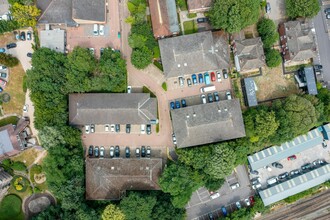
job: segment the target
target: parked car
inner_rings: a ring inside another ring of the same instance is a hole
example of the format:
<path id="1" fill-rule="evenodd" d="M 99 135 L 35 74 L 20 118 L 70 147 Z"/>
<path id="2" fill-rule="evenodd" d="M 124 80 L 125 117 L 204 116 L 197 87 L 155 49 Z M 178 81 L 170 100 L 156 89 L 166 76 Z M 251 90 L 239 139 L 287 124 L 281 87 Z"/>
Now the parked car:
<path id="1" fill-rule="evenodd" d="M 192 82 L 190 78 L 187 78 L 187 84 L 190 88 L 192 86 Z"/>
<path id="2" fill-rule="evenodd" d="M 252 206 L 253 206 L 255 202 L 254 197 L 255 196 L 250 196 L 249 198 L 251 205 Z"/>
<path id="3" fill-rule="evenodd" d="M 111 132 L 115 132 L 115 124 L 111 124 L 110 126 L 110 130 Z"/>
<path id="4" fill-rule="evenodd" d="M 290 177 L 296 176 L 300 174 L 300 170 L 299 169 L 295 169 L 295 170 L 290 171 Z"/>
<path id="5" fill-rule="evenodd" d="M 95 49 L 93 48 L 88 48 L 88 49 L 93 56 L 95 55 Z"/>
<path id="6" fill-rule="evenodd" d="M 4 48 L 0 48 L 0 53 L 5 53 L 6 49 Z"/>
<path id="7" fill-rule="evenodd" d="M 91 124 L 90 129 L 91 133 L 94 133 L 95 131 L 95 125 L 93 124 Z"/>
<path id="8" fill-rule="evenodd" d="M 94 155 L 95 157 L 99 157 L 99 148 L 97 145 L 94 149 Z"/>
<path id="9" fill-rule="evenodd" d="M 197 80 L 196 74 L 192 74 L 192 81 L 194 85 L 198 83 Z"/>
<path id="10" fill-rule="evenodd" d="M 215 199 L 220 197 L 220 193 L 218 192 L 211 194 L 210 197 L 211 199 Z"/>
<path id="11" fill-rule="evenodd" d="M 228 77 L 228 73 L 226 69 L 223 69 L 223 73 L 224 79 L 227 79 Z"/>
<path id="12" fill-rule="evenodd" d="M 327 148 L 327 145 L 325 141 L 322 142 L 322 147 L 325 148 Z"/>
<path id="13" fill-rule="evenodd" d="M 291 155 L 293 156 L 289 156 L 287 159 L 288 161 L 293 160 L 295 160 L 297 158 L 296 155 Z"/>
<path id="14" fill-rule="evenodd" d="M 289 173 L 288 172 L 284 172 L 286 173 L 279 174 L 278 178 L 279 180 L 283 180 L 287 178 L 289 175 Z"/>
<path id="15" fill-rule="evenodd" d="M 140 128 L 141 134 L 145 134 L 145 130 L 146 128 L 145 124 L 141 124 Z"/>
<path id="16" fill-rule="evenodd" d="M 149 146 L 147 146 L 146 155 L 149 159 L 151 156 L 151 147 Z"/>
<path id="17" fill-rule="evenodd" d="M 20 34 L 20 38 L 23 42 L 24 41 L 26 40 L 25 33 L 23 30 Z"/>
<path id="18" fill-rule="evenodd" d="M 104 34 L 104 25 L 99 25 L 99 35 L 103 36 Z"/>
<path id="19" fill-rule="evenodd" d="M 322 159 L 318 159 L 316 160 L 315 160 L 312 162 L 313 166 L 318 167 L 316 166 L 321 166 L 325 164 L 325 161 L 321 160 Z"/>
<path id="20" fill-rule="evenodd" d="M 6 70 L 8 68 L 6 66 L 0 65 L 0 70 Z"/>
<path id="21" fill-rule="evenodd" d="M 174 145 L 178 144 L 177 143 L 175 134 L 173 132 L 172 136 L 172 140 Z"/>
<path id="22" fill-rule="evenodd" d="M 104 52 L 104 48 L 100 48 L 100 56 L 102 56 Z"/>
<path id="23" fill-rule="evenodd" d="M 6 45 L 7 49 L 16 48 L 17 46 L 17 44 L 15 43 L 11 43 Z"/>
<path id="24" fill-rule="evenodd" d="M 213 214 L 211 213 L 209 213 L 208 216 L 209 220 L 214 220 Z"/>
<path id="25" fill-rule="evenodd" d="M 205 84 L 207 85 L 211 84 L 210 77 L 208 72 L 205 72 L 204 77 Z"/>
<path id="26" fill-rule="evenodd" d="M 111 146 L 110 149 L 110 157 L 113 158 L 114 156 L 114 146 Z"/>
<path id="27" fill-rule="evenodd" d="M 326 19 L 330 19 L 330 13 L 329 13 L 327 14 L 326 15 Z"/>
<path id="28" fill-rule="evenodd" d="M 247 197 L 244 201 L 246 205 L 246 206 L 250 206 L 251 204 L 248 198 Z"/>
<path id="29" fill-rule="evenodd" d="M 131 125 L 130 124 L 126 124 L 126 133 L 130 133 L 131 127 Z"/>
<path id="30" fill-rule="evenodd" d="M 116 146 L 115 147 L 115 157 L 119 157 L 120 155 L 120 149 L 118 145 Z"/>
<path id="31" fill-rule="evenodd" d="M 198 74 L 199 85 L 200 83 L 201 85 L 204 81 L 203 78 L 203 74 L 199 73 L 201 74 Z"/>
<path id="32" fill-rule="evenodd" d="M 184 81 L 183 77 L 179 77 L 179 84 L 181 87 L 184 86 Z"/>
<path id="33" fill-rule="evenodd" d="M 104 156 L 105 150 L 103 146 L 101 146 L 100 149 L 100 158 L 104 158 Z"/>
<path id="34" fill-rule="evenodd" d="M 175 103 L 174 102 L 170 102 L 170 109 L 175 109 Z"/>
<path id="35" fill-rule="evenodd" d="M 183 108 L 187 106 L 186 101 L 187 100 L 183 99 L 181 100 L 181 104 Z"/>
<path id="36" fill-rule="evenodd" d="M 273 162 L 272 165 L 273 167 L 281 169 L 283 168 L 283 165 L 277 162 Z"/>
<path id="37" fill-rule="evenodd" d="M 131 93 L 132 87 L 131 86 L 127 86 L 127 93 Z"/>
<path id="38" fill-rule="evenodd" d="M 31 31 L 28 31 L 27 34 L 27 40 L 32 40 L 32 35 Z"/>
<path id="39" fill-rule="evenodd" d="M 317 71 L 321 71 L 323 67 L 322 65 L 316 65 L 318 64 L 314 65 L 314 70 Z"/>
<path id="40" fill-rule="evenodd" d="M 0 80 L 0 85 L 1 87 L 5 87 L 7 83 L 5 80 L 1 79 Z"/>
<path id="41" fill-rule="evenodd" d="M 140 148 L 137 147 L 135 151 L 136 157 L 139 158 L 140 156 Z"/>
<path id="42" fill-rule="evenodd" d="M 151 124 L 147 124 L 146 129 L 147 135 L 150 135 L 151 133 Z"/>
<path id="43" fill-rule="evenodd" d="M 94 24 L 93 29 L 93 34 L 94 36 L 98 36 L 99 34 L 99 28 L 98 24 Z"/>
<path id="44" fill-rule="evenodd" d="M 93 145 L 90 145 L 89 148 L 88 153 L 90 157 L 94 155 L 93 154 L 94 149 Z"/>
<path id="45" fill-rule="evenodd" d="M 265 9 L 267 14 L 269 14 L 271 11 L 271 7 L 269 2 L 267 2 Z"/>
<path id="46" fill-rule="evenodd" d="M 329 14 L 330 12 L 330 8 L 326 8 L 324 11 L 325 14 Z"/>
<path id="47" fill-rule="evenodd" d="M 267 182 L 268 185 L 272 185 L 278 182 L 278 177 L 272 177 L 268 179 Z"/>
<path id="48" fill-rule="evenodd" d="M 130 149 L 127 145 L 125 149 L 125 154 L 126 158 L 130 158 Z"/>
<path id="49" fill-rule="evenodd" d="M 20 35 L 19 31 L 14 31 L 15 38 L 16 40 L 20 40 Z"/>
<path id="50" fill-rule="evenodd" d="M 109 130 L 109 126 L 110 128 L 109 124 L 106 124 L 104 128 L 105 132 L 108 132 Z"/>
<path id="51" fill-rule="evenodd" d="M 217 81 L 220 82 L 221 82 L 221 75 L 220 71 L 217 71 Z"/>
<path id="52" fill-rule="evenodd" d="M 230 91 L 227 91 L 226 94 L 227 100 L 231 100 L 232 98 Z"/>
<path id="53" fill-rule="evenodd" d="M 27 53 L 27 57 L 33 58 L 32 57 L 32 53 Z"/>
<path id="54" fill-rule="evenodd" d="M 226 217 L 227 215 L 228 214 L 226 209 L 225 206 L 222 206 L 221 209 L 223 216 Z"/>
<path id="55" fill-rule="evenodd" d="M 312 168 L 312 167 L 311 163 L 308 163 L 304 164 L 302 167 L 301 165 L 301 170 L 304 171 L 306 171 Z"/>
<path id="56" fill-rule="evenodd" d="M 259 175 L 259 172 L 256 170 L 250 170 L 250 173 L 255 175 Z"/>
<path id="57" fill-rule="evenodd" d="M 180 107 L 180 102 L 179 101 L 175 101 L 175 106 L 178 110 Z"/>
<path id="58" fill-rule="evenodd" d="M 2 89 L 4 88 L 0 87 L 0 93 L 4 90 Z"/>
<path id="59" fill-rule="evenodd" d="M 260 177 L 256 177 L 254 178 L 253 178 L 250 180 L 252 185 L 254 185 L 258 183 L 260 183 L 261 179 Z"/>
<path id="60" fill-rule="evenodd" d="M 85 125 L 85 133 L 88 134 L 90 133 L 90 125 Z M 24 112 L 24 108 L 23 106 L 23 110 Z"/>
<path id="61" fill-rule="evenodd" d="M 1 78 L 7 78 L 7 73 L 1 72 L 0 75 Z"/>
<path id="62" fill-rule="evenodd" d="M 206 98 L 204 94 L 202 94 L 201 97 L 202 103 L 204 104 L 208 103 L 206 101 Z"/>
<path id="63" fill-rule="evenodd" d="M 233 190 L 240 187 L 240 185 L 237 181 L 237 183 L 235 183 L 231 185 L 230 186 L 231 189 Z"/>
<path id="64" fill-rule="evenodd" d="M 120 124 L 116 124 L 115 126 L 115 130 L 117 133 L 120 132 Z"/>
<path id="65" fill-rule="evenodd" d="M 202 18 L 197 18 L 197 23 L 204 23 L 208 22 L 208 18 L 204 17 Z"/>
<path id="66" fill-rule="evenodd" d="M 237 209 L 241 209 L 241 206 L 240 201 L 238 201 L 234 204 L 236 204 Z"/>
<path id="67" fill-rule="evenodd" d="M 213 101 L 213 97 L 212 93 L 208 93 L 208 99 L 209 103 L 212 103 Z"/>
<path id="68" fill-rule="evenodd" d="M 218 93 L 219 92 L 215 92 L 213 93 L 214 97 L 214 101 L 216 102 L 220 101 L 220 99 Z"/>
<path id="69" fill-rule="evenodd" d="M 147 147 L 143 146 L 141 148 L 141 157 L 145 157 L 146 155 L 146 148 Z"/>
<path id="70" fill-rule="evenodd" d="M 256 183 L 258 184 L 252 185 L 253 190 L 254 189 L 257 189 L 261 187 L 262 185 L 260 183 Z"/>
<path id="71" fill-rule="evenodd" d="M 213 72 L 211 72 L 211 80 L 212 82 L 216 81 L 215 73 Z"/>

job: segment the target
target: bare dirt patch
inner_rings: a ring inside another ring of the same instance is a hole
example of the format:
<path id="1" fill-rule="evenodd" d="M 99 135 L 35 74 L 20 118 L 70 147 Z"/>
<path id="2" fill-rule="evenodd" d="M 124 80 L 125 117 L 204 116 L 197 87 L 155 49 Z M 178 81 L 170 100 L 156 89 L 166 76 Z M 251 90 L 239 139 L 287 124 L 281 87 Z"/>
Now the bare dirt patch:
<path id="1" fill-rule="evenodd" d="M 280 66 L 276 68 L 266 68 L 268 67 L 263 68 L 263 75 L 258 77 L 254 78 L 256 84 L 258 88 L 257 95 L 258 102 L 277 98 L 285 97 L 291 94 L 296 94 L 300 92 L 295 82 L 294 76 L 290 74 L 284 75 L 283 75 L 281 66 Z"/>
<path id="2" fill-rule="evenodd" d="M 40 173 L 42 174 L 36 174 L 34 175 L 34 179 L 37 184 L 41 184 L 45 182 L 46 181 L 46 177 L 44 173 Z"/>
<path id="3" fill-rule="evenodd" d="M 10 158 L 14 161 L 20 161 L 24 163 L 25 163 L 26 166 L 30 166 L 38 156 L 38 155 L 42 153 L 43 152 L 34 148 L 30 148 L 19 154 L 19 155 L 12 158 Z"/>

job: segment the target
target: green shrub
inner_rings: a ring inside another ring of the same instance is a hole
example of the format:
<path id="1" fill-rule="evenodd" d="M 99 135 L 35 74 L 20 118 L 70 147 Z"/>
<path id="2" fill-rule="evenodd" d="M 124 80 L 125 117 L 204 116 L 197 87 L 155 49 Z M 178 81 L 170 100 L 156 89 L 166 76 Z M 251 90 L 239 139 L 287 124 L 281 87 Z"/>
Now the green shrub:
<path id="1" fill-rule="evenodd" d="M 26 76 L 25 74 L 23 77 L 23 86 L 22 84 L 23 88 L 23 90 L 26 94 L 27 90 L 26 77 Z"/>
<path id="2" fill-rule="evenodd" d="M 17 65 L 18 65 L 19 61 L 15 56 L 14 58 L 11 54 L 1 53 L 0 54 L 0 63 L 4 65 L 9 67 L 13 67 Z"/>
<path id="3" fill-rule="evenodd" d="M 163 71 L 163 67 L 162 64 L 155 60 L 153 63 L 156 67 L 162 71 Z"/>
<path id="4" fill-rule="evenodd" d="M 23 162 L 19 161 L 14 161 L 12 164 L 11 168 L 14 170 L 21 171 L 26 171 L 27 167 L 26 166 Z"/>
<path id="5" fill-rule="evenodd" d="M 0 20 L 0 34 L 4 34 L 3 33 L 12 31 L 18 29 L 20 27 L 18 23 L 14 20 L 4 21 L 6 20 Z"/>
<path id="6" fill-rule="evenodd" d="M 164 82 L 162 83 L 162 87 L 166 92 L 167 90 L 167 86 L 166 82 Z"/>
<path id="7" fill-rule="evenodd" d="M 189 18 L 193 18 L 197 17 L 197 13 L 188 13 L 187 17 Z"/>
<path id="8" fill-rule="evenodd" d="M 279 52 L 280 51 L 278 51 L 274 49 L 268 49 L 270 50 L 265 50 L 266 59 L 266 63 L 268 67 L 276 67 L 280 65 L 282 61 L 282 58 Z"/>

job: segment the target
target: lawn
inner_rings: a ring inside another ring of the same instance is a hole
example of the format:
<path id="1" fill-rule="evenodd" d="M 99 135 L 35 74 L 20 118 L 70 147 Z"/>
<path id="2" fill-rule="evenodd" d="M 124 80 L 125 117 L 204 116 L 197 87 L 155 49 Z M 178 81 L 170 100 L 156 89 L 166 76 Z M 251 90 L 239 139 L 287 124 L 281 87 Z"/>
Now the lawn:
<path id="1" fill-rule="evenodd" d="M 21 198 L 23 201 L 23 199 L 28 197 L 28 196 L 32 195 L 32 189 L 30 185 L 28 185 L 26 190 L 23 192 L 18 192 L 13 185 L 11 185 L 8 191 L 9 194 L 15 194 Z"/>
<path id="2" fill-rule="evenodd" d="M 30 148 L 26 150 L 21 152 L 20 154 L 16 156 L 11 158 L 14 161 L 20 161 L 24 163 L 27 167 L 31 165 L 38 156 L 38 155 L 42 153 L 42 152 L 33 148 Z"/>
<path id="3" fill-rule="evenodd" d="M 191 20 L 192 21 L 186 21 L 183 23 L 184 29 L 184 34 L 189 34 L 196 33 L 198 30 L 197 23 L 195 21 Z"/>
<path id="4" fill-rule="evenodd" d="M 24 215 L 21 208 L 22 202 L 22 200 L 17 196 L 13 194 L 12 194 L 5 196 L 0 205 L 0 218 L 3 220 L 20 220 L 24 219 Z"/>
<path id="5" fill-rule="evenodd" d="M 0 127 L 10 124 L 18 125 L 17 124 L 17 123 L 19 119 L 18 117 L 14 116 L 10 116 L 5 118 L 1 120 L 0 121 Z"/>

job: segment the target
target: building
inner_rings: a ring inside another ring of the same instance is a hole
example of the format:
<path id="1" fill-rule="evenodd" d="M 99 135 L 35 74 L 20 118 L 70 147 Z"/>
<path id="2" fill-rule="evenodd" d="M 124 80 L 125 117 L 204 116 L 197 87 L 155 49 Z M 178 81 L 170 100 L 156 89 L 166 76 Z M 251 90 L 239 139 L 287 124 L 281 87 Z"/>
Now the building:
<path id="1" fill-rule="evenodd" d="M 243 137 L 245 136 L 245 129 L 240 104 L 238 99 L 231 100 L 225 100 L 218 102 L 188 106 L 184 108 L 176 109 L 171 110 L 173 130 L 177 140 L 177 147 L 181 148 L 200 145 L 228 140 Z"/>
<path id="2" fill-rule="evenodd" d="M 13 156 L 21 152 L 21 141 L 19 137 L 17 132 L 15 130 L 13 125 L 11 124 L 1 127 L 0 128 L 0 159 L 4 159 L 8 157 Z"/>
<path id="3" fill-rule="evenodd" d="M 125 196 L 126 190 L 160 190 L 158 183 L 158 179 L 162 172 L 163 168 L 162 158 L 129 158 L 131 159 L 118 158 L 114 159 L 106 158 L 101 159 L 97 158 L 86 158 L 86 200 L 118 200 Z"/>
<path id="4" fill-rule="evenodd" d="M 266 206 L 296 194 L 323 183 L 330 179 L 330 163 L 325 165 L 318 168 L 283 182 L 265 189 L 259 191 L 259 194 L 265 206 Z"/>
<path id="5" fill-rule="evenodd" d="M 176 77 L 199 72 L 228 68 L 230 57 L 229 53 L 228 36 L 223 32 L 214 32 L 208 31 L 189 35 L 186 35 L 159 40 L 159 44 L 164 72 L 166 78 Z"/>
<path id="6" fill-rule="evenodd" d="M 9 5 L 8 0 L 0 0 L 0 20 L 9 20 L 10 18 L 10 12 L 9 7 L 10 9 L 10 3 Z"/>
<path id="7" fill-rule="evenodd" d="M 316 85 L 316 79 L 314 69 L 311 65 L 310 67 L 306 67 L 301 70 L 298 71 L 298 74 L 295 78 L 297 79 L 299 86 L 300 87 L 304 88 L 308 94 L 315 95 L 319 94 L 318 93 Z"/>
<path id="8" fill-rule="evenodd" d="M 106 22 L 106 0 L 94 0 L 92 1 L 86 0 L 37 0 L 37 7 L 41 9 L 42 12 L 39 18 L 38 23 L 43 24 L 64 24 L 68 26 L 75 26 L 79 24 L 86 24 L 99 23 L 101 24 Z"/>
<path id="9" fill-rule="evenodd" d="M 243 82 L 244 94 L 245 101 L 246 105 L 250 107 L 257 106 L 258 104 L 257 98 L 256 95 L 256 86 L 254 81 L 253 78 L 244 78 Z"/>
<path id="10" fill-rule="evenodd" d="M 311 21 L 306 20 L 304 21 L 299 21 L 290 21 L 279 25 L 279 29 L 281 50 L 282 55 L 286 63 L 295 62 L 300 62 L 308 60 L 312 58 L 317 58 L 317 49 L 315 41 L 315 30 Z"/>
<path id="11" fill-rule="evenodd" d="M 131 125 L 149 124 L 151 120 L 157 120 L 157 102 L 156 98 L 151 98 L 149 93 L 85 93 L 83 94 L 69 94 L 69 124 L 76 126 L 82 126 L 92 124 L 98 125 L 113 124 L 133 124 Z"/>
<path id="12" fill-rule="evenodd" d="M 0 168 L 0 201 L 1 201 L 3 197 L 7 194 L 7 191 L 10 186 L 11 180 L 12 180 L 12 176 L 10 175 L 6 172 L 4 170 L 1 166 Z"/>
<path id="13" fill-rule="evenodd" d="M 49 29 L 49 25 L 46 24 L 46 30 L 41 30 L 40 33 L 40 45 L 41 47 L 45 47 L 56 51 L 57 52 L 65 53 L 66 49 L 66 35 L 65 30 L 58 29 L 54 29 L 54 30 Z"/>
<path id="14" fill-rule="evenodd" d="M 154 36 L 156 38 L 162 38 L 170 36 L 179 34 L 180 30 L 179 26 L 178 17 L 176 9 L 176 5 L 175 0 L 149 0 L 149 8 L 151 17 L 152 25 Z"/>
<path id="15" fill-rule="evenodd" d="M 187 0 L 188 9 L 189 13 L 199 13 L 208 11 L 211 7 L 212 3 L 212 0 Z"/>
<path id="16" fill-rule="evenodd" d="M 256 38 L 246 39 L 241 40 L 237 40 L 235 41 L 234 50 L 234 57 L 236 70 L 239 72 L 244 72 L 255 71 L 264 66 L 265 66 L 265 59 L 263 47 L 263 44 L 260 37 Z"/>

